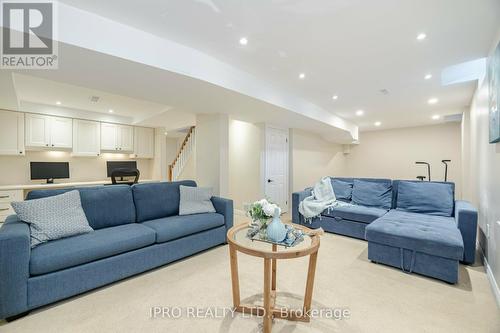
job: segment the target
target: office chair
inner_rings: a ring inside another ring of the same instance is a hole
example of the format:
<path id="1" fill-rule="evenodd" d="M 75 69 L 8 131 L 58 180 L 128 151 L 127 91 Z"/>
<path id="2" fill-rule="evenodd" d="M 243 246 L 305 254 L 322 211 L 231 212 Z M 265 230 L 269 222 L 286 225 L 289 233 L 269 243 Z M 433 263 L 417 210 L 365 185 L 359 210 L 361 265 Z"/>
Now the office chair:
<path id="1" fill-rule="evenodd" d="M 111 174 L 111 178 L 112 182 L 113 185 L 122 184 L 132 185 L 138 183 L 140 176 L 140 170 L 136 169 L 116 168 L 118 169 L 113 170 Z M 123 177 L 135 177 L 133 181 L 124 180 Z M 118 176 L 121 179 L 117 180 Z"/>

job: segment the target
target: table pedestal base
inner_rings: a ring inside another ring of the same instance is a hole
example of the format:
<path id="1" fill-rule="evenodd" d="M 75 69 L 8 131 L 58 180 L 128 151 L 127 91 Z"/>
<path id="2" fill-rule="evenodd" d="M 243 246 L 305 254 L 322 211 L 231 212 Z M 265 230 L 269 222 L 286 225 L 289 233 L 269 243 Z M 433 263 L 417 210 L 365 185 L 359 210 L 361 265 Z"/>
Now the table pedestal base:
<path id="1" fill-rule="evenodd" d="M 233 304 L 235 311 L 242 313 L 260 316 L 263 316 L 263 329 L 264 333 L 270 333 L 272 325 L 273 318 L 285 319 L 293 321 L 310 322 L 309 312 L 311 308 L 312 296 L 316 266 L 317 256 L 317 251 L 310 253 L 307 279 L 303 306 L 303 310 L 295 310 L 275 307 L 276 303 L 276 285 L 277 259 L 264 257 L 264 306 L 260 306 L 244 305 L 240 304 L 239 275 L 238 273 L 237 250 L 231 243 L 229 247 L 230 255 L 231 271 L 233 300 Z M 276 245 L 273 245 L 272 249 L 275 253 L 277 250 Z"/>

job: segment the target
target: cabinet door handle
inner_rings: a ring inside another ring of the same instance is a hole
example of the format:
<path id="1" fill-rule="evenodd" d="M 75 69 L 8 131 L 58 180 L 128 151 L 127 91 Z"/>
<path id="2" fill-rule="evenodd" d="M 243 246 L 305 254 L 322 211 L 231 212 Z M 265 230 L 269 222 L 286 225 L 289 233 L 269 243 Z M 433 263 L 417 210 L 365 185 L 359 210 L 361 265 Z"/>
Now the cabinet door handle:
<path id="1" fill-rule="evenodd" d="M 0 195 L 0 199 L 3 199 L 11 197 L 8 195 L 2 195 L 1 197 Z"/>
<path id="2" fill-rule="evenodd" d="M 50 144 L 46 144 L 47 148 L 49 145 Z"/>
<path id="3" fill-rule="evenodd" d="M 10 209 L 8 208 L 2 208 L 4 209 L 0 209 L 0 211 L 7 211 Z"/>
<path id="4" fill-rule="evenodd" d="M 53 147 L 54 147 L 54 144 L 50 145 Z"/>

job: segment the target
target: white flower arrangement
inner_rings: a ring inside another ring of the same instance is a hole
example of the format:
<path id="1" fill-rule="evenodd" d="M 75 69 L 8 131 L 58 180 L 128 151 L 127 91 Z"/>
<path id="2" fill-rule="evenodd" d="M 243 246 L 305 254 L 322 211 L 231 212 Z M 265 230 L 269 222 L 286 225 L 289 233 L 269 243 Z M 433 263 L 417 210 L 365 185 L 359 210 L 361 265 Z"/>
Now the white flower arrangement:
<path id="1" fill-rule="evenodd" d="M 251 204 L 247 210 L 247 215 L 251 217 L 253 221 L 260 221 L 261 223 L 265 223 L 269 220 L 274 216 L 276 207 L 281 215 L 281 208 L 276 204 L 271 202 L 266 199 L 261 199 Z"/>

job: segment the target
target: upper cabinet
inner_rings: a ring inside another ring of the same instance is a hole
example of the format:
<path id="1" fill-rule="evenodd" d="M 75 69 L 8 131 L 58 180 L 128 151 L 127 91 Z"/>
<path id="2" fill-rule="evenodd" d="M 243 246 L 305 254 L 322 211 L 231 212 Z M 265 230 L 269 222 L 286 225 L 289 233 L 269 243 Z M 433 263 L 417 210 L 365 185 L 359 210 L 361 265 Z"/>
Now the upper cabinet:
<path id="1" fill-rule="evenodd" d="M 135 148 L 133 157 L 137 158 L 141 158 L 148 159 L 154 158 L 154 145 L 155 133 L 153 128 L 136 127 L 134 134 L 134 148 Z"/>
<path id="2" fill-rule="evenodd" d="M 0 111 L 0 155 L 16 155 L 21 156 L 25 155 L 24 138 L 24 113 L 7 111 Z"/>
<path id="3" fill-rule="evenodd" d="M 105 123 L 101 123 L 101 150 L 106 151 L 129 153 L 134 153 L 134 128 L 130 126 L 115 124 Z"/>
<path id="4" fill-rule="evenodd" d="M 101 128 L 99 122 L 82 120 L 75 119 L 73 122 L 73 156 L 99 156 L 101 147 Z"/>
<path id="5" fill-rule="evenodd" d="M 73 120 L 69 118 L 56 117 L 36 114 L 26 114 L 25 119 L 25 139 L 27 148 L 54 148 L 71 149 L 73 142 Z"/>

